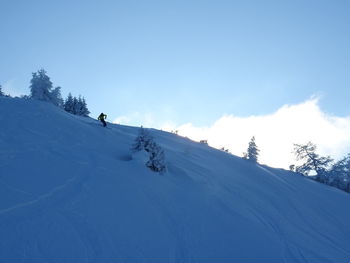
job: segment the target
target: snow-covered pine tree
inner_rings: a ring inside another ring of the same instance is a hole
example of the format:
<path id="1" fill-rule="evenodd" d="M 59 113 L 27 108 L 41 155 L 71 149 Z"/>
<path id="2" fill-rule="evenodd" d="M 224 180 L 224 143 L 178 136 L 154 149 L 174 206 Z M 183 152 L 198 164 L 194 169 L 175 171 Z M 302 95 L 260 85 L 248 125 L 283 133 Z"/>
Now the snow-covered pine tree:
<path id="1" fill-rule="evenodd" d="M 80 110 L 79 102 L 77 98 L 75 97 L 73 97 L 72 109 L 72 113 L 75 115 L 79 115 L 78 114 Z"/>
<path id="2" fill-rule="evenodd" d="M 84 97 L 83 97 L 81 101 L 82 105 L 82 109 L 81 114 L 82 116 L 87 117 L 89 116 L 90 112 L 87 106 L 87 104 Z"/>
<path id="3" fill-rule="evenodd" d="M 5 95 L 2 90 L 2 86 L 0 84 L 0 96 L 4 96 Z"/>
<path id="4" fill-rule="evenodd" d="M 80 96 L 77 98 L 72 96 L 71 93 L 69 93 L 64 103 L 64 107 L 65 111 L 69 112 L 75 115 L 78 115 L 86 117 L 90 114 L 90 111 L 88 110 L 86 102 L 84 98 Z"/>
<path id="5" fill-rule="evenodd" d="M 145 165 L 151 169 L 153 171 L 162 173 L 166 171 L 165 158 L 164 152 L 162 148 L 157 144 L 154 142 L 153 138 L 148 132 L 148 131 L 141 126 L 140 131 L 139 129 L 139 134 L 135 139 L 134 143 L 131 148 L 131 150 L 133 153 L 144 150 L 145 151 L 149 154 L 149 159 L 146 163 Z"/>
<path id="6" fill-rule="evenodd" d="M 250 141 L 248 146 L 246 158 L 250 161 L 257 163 L 259 152 L 260 151 L 257 146 L 255 142 L 255 137 L 253 136 Z"/>
<path id="7" fill-rule="evenodd" d="M 52 89 L 52 82 L 51 82 L 49 77 L 46 75 L 46 71 L 43 69 L 41 69 L 36 72 L 32 73 L 31 86 L 30 84 L 31 97 L 35 99 L 47 101 L 51 101 L 51 98 L 50 93 Z"/>
<path id="8" fill-rule="evenodd" d="M 60 90 L 59 86 L 53 90 L 52 91 L 53 86 L 51 81 L 49 77 L 47 75 L 45 69 L 41 69 L 36 72 L 32 73 L 32 78 L 30 82 L 31 84 L 30 86 L 31 98 L 39 100 L 46 101 L 50 102 L 56 105 L 59 105 L 62 101 Z"/>
<path id="9" fill-rule="evenodd" d="M 51 100 L 52 103 L 57 106 L 62 107 L 63 107 L 64 102 L 61 95 L 61 87 L 57 87 L 53 89 L 50 94 Z"/>
<path id="10" fill-rule="evenodd" d="M 69 93 L 64 103 L 64 110 L 70 113 L 73 113 L 73 97 L 71 93 Z"/>
<path id="11" fill-rule="evenodd" d="M 78 115 L 87 117 L 89 114 L 90 113 L 88 109 L 87 110 L 87 105 L 85 101 L 85 99 L 80 96 L 79 96 L 78 100 L 77 105 L 78 112 L 76 114 Z"/>
<path id="12" fill-rule="evenodd" d="M 84 97 L 83 97 L 84 111 L 84 116 L 88 117 L 90 113 L 90 112 L 88 108 L 87 104 Z"/>
<path id="13" fill-rule="evenodd" d="M 148 150 L 150 155 L 150 159 L 147 161 L 146 166 L 147 166 L 153 171 L 162 173 L 166 171 L 165 158 L 164 152 L 162 148 L 153 141 L 151 141 L 148 146 Z"/>
<path id="14" fill-rule="evenodd" d="M 82 100 L 80 95 L 77 99 L 76 110 L 76 115 L 79 115 L 80 116 L 82 112 Z"/>

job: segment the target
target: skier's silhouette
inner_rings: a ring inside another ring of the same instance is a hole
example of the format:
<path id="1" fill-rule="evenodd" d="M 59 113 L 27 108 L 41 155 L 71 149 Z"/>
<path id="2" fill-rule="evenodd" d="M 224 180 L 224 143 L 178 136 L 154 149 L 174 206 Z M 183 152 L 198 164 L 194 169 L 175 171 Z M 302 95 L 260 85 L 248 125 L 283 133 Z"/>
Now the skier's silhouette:
<path id="1" fill-rule="evenodd" d="M 100 120 L 103 124 L 103 125 L 105 128 L 107 124 L 106 124 L 105 120 L 107 117 L 107 115 L 103 113 L 101 113 L 98 118 L 98 120 Z"/>

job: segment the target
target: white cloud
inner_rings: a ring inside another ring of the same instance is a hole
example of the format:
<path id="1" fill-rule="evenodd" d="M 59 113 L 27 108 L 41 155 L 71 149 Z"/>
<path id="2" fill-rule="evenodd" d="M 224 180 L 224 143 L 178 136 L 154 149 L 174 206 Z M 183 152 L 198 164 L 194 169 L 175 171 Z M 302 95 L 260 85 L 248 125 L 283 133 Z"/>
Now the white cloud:
<path id="1" fill-rule="evenodd" d="M 209 127 L 196 127 L 189 123 L 176 127 L 180 135 L 186 136 L 195 140 L 207 139 L 210 145 L 217 148 L 223 147 L 228 148 L 233 154 L 242 156 L 242 152 L 246 151 L 249 140 L 252 136 L 256 136 L 256 142 L 260 150 L 260 162 L 275 167 L 279 167 L 288 168 L 290 164 L 294 163 L 294 157 L 292 153 L 294 143 L 302 144 L 311 141 L 318 146 L 318 152 L 323 155 L 330 155 L 335 158 L 339 158 L 346 153 L 350 151 L 350 117 L 338 117 L 327 114 L 321 110 L 318 104 L 318 99 L 316 98 L 297 105 L 286 105 L 282 107 L 274 113 L 269 115 L 253 116 L 244 118 L 226 114 Z"/>
<path id="2" fill-rule="evenodd" d="M 208 127 L 197 127 L 190 123 L 180 125 L 170 122 L 159 123 L 152 113 L 145 113 L 135 112 L 124 116 L 120 116 L 115 119 L 114 123 L 137 126 L 153 127 L 169 131 L 178 130 L 179 135 L 186 136 L 197 141 L 204 139 L 208 140 L 209 145 L 213 147 L 220 148 L 224 147 L 229 149 L 234 154 L 240 156 L 247 150 L 248 143 L 253 135 L 255 136 L 257 144 L 260 150 L 259 162 L 267 164 L 274 167 L 288 168 L 290 164 L 296 163 L 292 152 L 294 143 L 303 144 L 311 141 L 317 145 L 319 154 L 324 155 L 329 155 L 334 158 L 337 159 L 350 152 L 350 116 L 346 117 L 339 117 L 328 114 L 322 111 L 318 104 L 318 98 L 313 98 L 305 102 L 294 105 L 285 105 L 272 114 L 246 117 L 240 117 L 232 115 L 224 115 Z"/>

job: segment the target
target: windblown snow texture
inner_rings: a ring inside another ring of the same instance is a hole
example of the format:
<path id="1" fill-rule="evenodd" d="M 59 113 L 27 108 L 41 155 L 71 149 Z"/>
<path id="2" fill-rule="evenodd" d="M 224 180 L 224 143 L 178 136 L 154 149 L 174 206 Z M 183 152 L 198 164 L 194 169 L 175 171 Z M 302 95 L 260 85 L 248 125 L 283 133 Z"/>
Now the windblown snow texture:
<path id="1" fill-rule="evenodd" d="M 162 175 L 151 171 L 141 162 L 132 158 L 130 149 L 138 132 L 138 128 L 109 124 L 110 129 L 103 129 L 96 120 L 71 115 L 48 103 L 37 101 L 6 98 L 0 98 L 0 262 L 13 262 L 54 263 L 99 262 L 103 263 L 112 262 L 231 262 L 269 262 L 350 263 L 350 213 L 347 207 L 350 202 L 350 195 L 346 193 L 285 171 L 257 165 L 226 153 L 172 134 L 155 130 L 150 133 L 165 152 L 168 171 Z"/>

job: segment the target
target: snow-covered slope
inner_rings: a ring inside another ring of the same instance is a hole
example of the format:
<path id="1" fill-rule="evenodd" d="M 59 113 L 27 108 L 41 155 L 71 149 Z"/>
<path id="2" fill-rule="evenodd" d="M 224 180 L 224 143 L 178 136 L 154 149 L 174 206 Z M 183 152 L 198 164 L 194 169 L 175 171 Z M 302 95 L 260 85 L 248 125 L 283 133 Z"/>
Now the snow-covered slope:
<path id="1" fill-rule="evenodd" d="M 129 149 L 138 132 L 137 128 L 113 125 L 106 129 L 93 119 L 73 116 L 47 103 L 36 101 L 5 98 L 0 99 L 0 262 L 75 262 L 161 262 L 266 262 L 270 263 L 293 262 L 328 262 L 350 263 L 350 195 L 285 171 L 252 164 L 239 158 L 175 135 L 151 129 L 152 135 L 165 151 L 169 171 L 163 175 L 152 172 L 132 157 Z"/>

